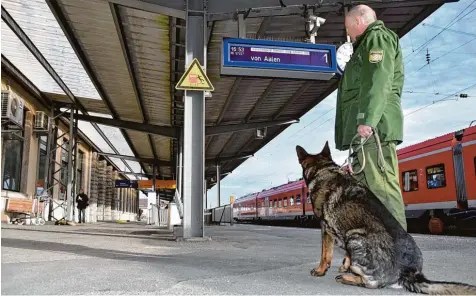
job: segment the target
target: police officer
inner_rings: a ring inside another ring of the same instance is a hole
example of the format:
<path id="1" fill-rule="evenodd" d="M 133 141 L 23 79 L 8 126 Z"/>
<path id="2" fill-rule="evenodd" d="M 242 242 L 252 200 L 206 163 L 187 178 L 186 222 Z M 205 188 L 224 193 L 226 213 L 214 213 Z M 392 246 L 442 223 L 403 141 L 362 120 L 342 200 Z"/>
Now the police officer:
<path id="1" fill-rule="evenodd" d="M 363 171 L 353 176 L 368 187 L 382 202 L 406 230 L 406 221 L 403 200 L 399 184 L 398 162 L 395 147 L 403 141 L 403 117 L 401 105 L 401 96 L 404 80 L 404 72 L 401 49 L 398 36 L 386 27 L 382 21 L 377 20 L 375 12 L 369 7 L 365 5 L 358 5 L 350 10 L 345 19 L 345 26 L 348 34 L 353 42 L 354 53 L 346 66 L 338 88 L 335 129 L 335 138 L 336 148 L 340 150 L 348 150 L 352 140 L 357 133 L 368 140 L 352 162 L 352 170 L 356 172 L 362 169 L 363 159 L 365 153 L 365 163 Z M 378 150 L 373 129 L 378 135 L 381 142 L 381 151 L 383 155 L 383 164 L 378 155 Z M 385 168 L 381 172 L 379 165 Z"/>

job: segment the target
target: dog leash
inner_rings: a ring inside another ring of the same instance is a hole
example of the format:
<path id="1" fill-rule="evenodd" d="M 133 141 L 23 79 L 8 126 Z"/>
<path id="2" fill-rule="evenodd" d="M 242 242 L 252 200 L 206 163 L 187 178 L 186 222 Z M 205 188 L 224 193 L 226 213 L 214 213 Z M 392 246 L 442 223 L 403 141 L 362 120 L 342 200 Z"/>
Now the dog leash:
<path id="1" fill-rule="evenodd" d="M 349 149 L 349 153 L 348 157 L 344 163 L 341 167 L 342 169 L 347 163 L 349 168 L 349 173 L 353 175 L 359 174 L 364 170 L 366 162 L 365 155 L 364 147 L 365 143 L 369 140 L 370 136 L 365 138 L 366 137 L 360 137 L 360 143 L 358 147 L 354 151 L 352 143 L 360 136 L 358 133 L 352 138 Z M 379 137 L 377 132 L 375 128 L 372 128 L 373 133 L 377 147 L 378 158 L 377 162 L 382 174 L 385 170 L 384 163 L 384 158 Z M 361 168 L 356 172 L 353 171 L 352 164 L 352 158 L 357 156 L 358 151 L 362 149 L 362 161 Z"/>

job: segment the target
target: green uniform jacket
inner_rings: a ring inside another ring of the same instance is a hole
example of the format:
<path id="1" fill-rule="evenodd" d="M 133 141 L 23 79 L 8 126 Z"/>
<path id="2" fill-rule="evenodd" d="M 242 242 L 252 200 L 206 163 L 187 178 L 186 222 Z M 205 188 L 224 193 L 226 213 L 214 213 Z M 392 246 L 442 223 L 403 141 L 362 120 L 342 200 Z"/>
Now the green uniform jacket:
<path id="1" fill-rule="evenodd" d="M 356 135 L 358 125 L 376 126 L 381 142 L 394 141 L 399 145 L 403 139 L 403 117 L 401 105 L 401 95 L 404 82 L 404 70 L 400 45 L 398 36 L 393 32 L 384 26 L 383 21 L 376 21 L 369 25 L 366 31 L 358 37 L 354 45 L 354 52 L 350 60 L 346 65 L 344 73 L 339 83 L 338 89 L 335 128 L 335 137 L 336 149 L 343 150 L 348 149 L 352 138 Z"/>

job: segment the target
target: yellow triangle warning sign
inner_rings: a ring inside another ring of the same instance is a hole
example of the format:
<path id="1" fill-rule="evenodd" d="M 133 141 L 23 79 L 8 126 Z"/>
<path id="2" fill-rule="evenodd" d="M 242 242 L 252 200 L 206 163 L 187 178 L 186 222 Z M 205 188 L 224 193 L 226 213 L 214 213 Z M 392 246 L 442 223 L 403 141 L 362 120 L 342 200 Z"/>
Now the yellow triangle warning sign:
<path id="1" fill-rule="evenodd" d="M 181 90 L 197 90 L 210 91 L 214 91 L 214 88 L 206 74 L 200 64 L 198 60 L 195 58 L 185 72 L 177 84 L 175 88 Z"/>

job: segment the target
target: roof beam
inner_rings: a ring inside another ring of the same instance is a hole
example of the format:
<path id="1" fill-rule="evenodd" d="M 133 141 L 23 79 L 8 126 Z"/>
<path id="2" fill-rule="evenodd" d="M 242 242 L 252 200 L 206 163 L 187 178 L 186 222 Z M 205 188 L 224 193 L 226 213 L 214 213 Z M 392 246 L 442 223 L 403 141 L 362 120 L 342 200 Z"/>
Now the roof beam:
<path id="1" fill-rule="evenodd" d="M 145 1 L 141 0 L 107 0 L 110 2 L 123 6 L 140 10 L 161 14 L 178 18 L 185 19 L 185 1 L 181 1 L 177 0 L 173 1 L 167 0 L 149 0 Z"/>
<path id="2" fill-rule="evenodd" d="M 279 0 L 229 0 L 225 1 L 221 0 L 208 0 L 208 11 L 210 14 L 221 13 L 227 13 L 239 11 L 245 11 L 251 8 L 256 9 L 260 9 L 273 8 L 274 11 L 281 8 Z M 302 6 L 303 4 L 312 5 L 316 5 L 317 0 L 287 0 L 283 2 L 288 6 Z M 331 1 L 325 1 L 335 3 L 339 1 L 333 0 Z"/>
<path id="3" fill-rule="evenodd" d="M 119 154 L 115 154 L 103 152 L 98 152 L 98 155 L 101 155 L 107 157 L 118 158 L 126 160 L 135 161 L 148 164 L 153 164 L 164 167 L 167 166 L 167 167 L 171 167 L 175 165 L 170 161 L 165 161 L 159 160 L 152 158 L 137 158 L 133 156 L 123 155 Z"/>
<path id="4" fill-rule="evenodd" d="M 84 121 L 96 123 L 118 128 L 123 129 L 133 130 L 155 135 L 158 135 L 171 138 L 177 138 L 178 134 L 178 129 L 173 127 L 162 126 L 142 123 L 117 119 L 112 119 L 103 117 L 95 116 L 90 115 L 78 114 L 78 119 Z M 69 116 L 68 111 L 62 115 L 65 116 Z"/>
<path id="5" fill-rule="evenodd" d="M 119 118 L 119 116 L 107 94 L 100 83 L 97 76 L 85 54 L 83 51 L 79 42 L 76 38 L 72 29 L 61 9 L 60 4 L 54 0 L 46 0 L 46 2 L 65 35 L 91 81 L 95 87 L 98 93 L 104 102 L 114 118 Z M 120 131 L 134 155 L 139 156 L 127 133 L 123 130 Z M 95 124 L 93 125 L 99 133 L 99 127 Z M 114 152 L 118 153 L 115 147 L 111 146 Z M 125 162 L 123 163 L 132 171 L 128 164 Z M 86 109 L 82 112 L 87 114 Z M 145 167 L 141 168 L 145 171 Z"/>
<path id="6" fill-rule="evenodd" d="M 236 155 L 224 157 L 219 157 L 215 159 L 211 158 L 205 160 L 207 166 L 214 165 L 225 162 L 236 160 L 245 159 L 253 157 L 255 155 L 249 154 L 245 155 Z"/>
<path id="7" fill-rule="evenodd" d="M 28 49 L 45 69 L 48 73 L 55 81 L 58 85 L 65 93 L 74 105 L 75 104 L 83 113 L 87 114 L 87 111 L 78 99 L 74 95 L 68 87 L 42 54 L 20 27 L 3 6 L 1 6 L 1 11 L 2 19 L 6 23 L 17 36 L 20 40 Z M 97 125 L 93 124 L 93 126 L 96 130 L 103 138 L 108 144 L 111 144 Z M 132 172 L 132 170 L 126 162 L 123 163 L 126 165 Z M 117 152 L 114 146 L 110 145 L 113 150 Z"/>
<path id="8" fill-rule="evenodd" d="M 33 55 L 65 93 L 73 103 L 77 104 L 83 111 L 85 110 L 81 103 L 77 100 L 73 94 L 64 82 L 52 67 L 45 57 L 41 53 L 31 40 L 2 5 L 1 8 L 1 15 L 2 19 L 17 36 L 19 39 Z"/>
<path id="9" fill-rule="evenodd" d="M 274 126 L 281 125 L 287 125 L 297 123 L 300 121 L 298 120 L 282 120 L 278 121 L 273 121 L 259 122 L 251 123 L 237 124 L 217 126 L 210 126 L 205 128 L 205 135 L 212 135 L 228 133 L 235 132 L 252 129 L 256 129 Z"/>
<path id="10" fill-rule="evenodd" d="M 444 4 L 442 3 L 438 4 L 436 4 L 427 6 L 425 9 L 423 9 L 421 13 L 416 16 L 405 25 L 405 26 L 398 30 L 398 34 L 400 38 L 401 38 L 405 35 L 417 25 L 425 19 L 430 14 L 436 10 Z"/>
<path id="11" fill-rule="evenodd" d="M 1 56 L 2 70 L 6 70 L 8 74 L 14 80 L 22 87 L 33 97 L 43 104 L 48 103 L 44 105 L 49 115 L 50 109 L 52 102 L 20 71 L 3 55 Z M 79 128 L 78 133 L 80 139 L 84 140 L 89 146 L 100 153 L 101 149 L 94 144 Z M 110 164 L 119 171 L 119 168 L 107 157 L 106 157 Z M 63 123 L 68 126 L 68 119 L 60 118 Z M 100 132 L 101 137 L 102 136 Z"/>
<path id="12" fill-rule="evenodd" d="M 110 7 L 111 13 L 113 17 L 116 29 L 120 42 L 124 58 L 127 66 L 135 96 L 140 109 L 141 116 L 144 123 L 149 123 L 150 119 L 147 112 L 145 108 L 145 104 L 136 79 L 135 70 L 131 62 L 131 58 L 130 53 L 128 49 L 127 39 L 125 35 L 121 19 L 121 17 L 118 5 L 113 3 L 109 3 Z M 147 136 L 150 148 L 155 159 L 158 159 L 157 153 L 152 138 L 149 133 Z"/>
<path id="13" fill-rule="evenodd" d="M 98 154 L 107 157 L 118 158 L 126 160 L 135 161 L 148 164 L 155 164 L 162 167 L 172 167 L 176 165 L 172 161 L 168 161 L 156 160 L 152 158 L 137 158 L 133 156 L 124 155 L 108 153 L 104 152 L 98 152 Z M 206 165 L 216 165 L 217 163 L 235 160 L 249 158 L 254 155 L 249 154 L 244 155 L 237 155 L 225 157 L 213 158 L 209 158 L 205 160 Z"/>
<path id="14" fill-rule="evenodd" d="M 165 137 L 174 138 L 178 138 L 178 128 L 173 127 L 161 126 L 151 124 L 147 124 L 130 121 L 122 120 L 82 114 L 78 114 L 77 116 L 79 120 L 96 123 L 119 128 L 139 131 L 155 135 L 160 135 Z M 205 133 L 207 136 L 241 131 L 245 130 L 262 128 L 281 125 L 287 125 L 296 123 L 300 120 L 278 120 L 276 121 L 255 122 L 253 123 L 237 124 L 214 126 L 205 127 Z M 69 116 L 69 112 L 65 112 L 61 116 Z"/>
<path id="15" fill-rule="evenodd" d="M 38 89 L 36 87 L 31 81 L 22 74 L 20 70 L 15 67 L 2 53 L 1 56 L 1 65 L 2 71 L 4 71 L 14 80 L 35 98 L 44 106 L 45 110 L 49 113 L 50 111 L 50 107 L 52 103 L 50 99 L 46 96 Z"/>

